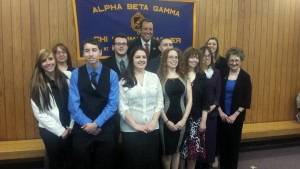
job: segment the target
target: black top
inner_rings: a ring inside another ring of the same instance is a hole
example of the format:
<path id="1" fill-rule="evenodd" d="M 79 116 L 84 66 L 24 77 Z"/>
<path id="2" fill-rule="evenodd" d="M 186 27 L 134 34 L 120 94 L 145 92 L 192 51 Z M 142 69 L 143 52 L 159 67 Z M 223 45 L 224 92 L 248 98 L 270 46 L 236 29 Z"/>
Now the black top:
<path id="1" fill-rule="evenodd" d="M 150 51 L 150 56 L 148 60 L 149 61 L 155 58 L 161 53 L 159 49 L 158 50 L 159 43 L 158 41 L 152 38 L 151 40 Z M 142 46 L 143 48 L 140 36 L 139 38 L 137 38 L 128 42 L 128 45 L 129 47 L 127 52 L 129 56 L 131 50 L 135 47 L 138 46 Z"/>
<path id="2" fill-rule="evenodd" d="M 113 56 L 109 56 L 111 57 L 105 59 L 101 59 L 101 63 L 107 67 L 115 71 L 118 75 L 120 77 L 121 72 L 120 71 L 118 66 L 117 63 L 115 56 L 114 54 Z"/>
<path id="3" fill-rule="evenodd" d="M 147 66 L 146 65 L 146 70 L 153 73 L 157 73 L 160 63 L 161 55 L 160 55 L 156 57 L 151 60 L 149 60 Z"/>
<path id="4" fill-rule="evenodd" d="M 220 56 L 219 57 L 215 63 L 215 68 L 216 68 L 221 71 L 225 71 L 229 68 L 228 67 L 227 61 L 224 57 Z"/>
<path id="5" fill-rule="evenodd" d="M 245 120 L 245 118 L 246 109 L 249 109 L 251 104 L 252 84 L 251 85 L 250 75 L 243 70 L 244 69 L 241 69 L 237 78 L 235 86 L 232 93 L 231 112 L 231 114 L 238 110 L 239 106 L 245 108 L 243 112 L 240 113 L 240 114 L 234 122 L 241 123 Z M 220 103 L 222 110 L 225 110 L 225 101 L 226 89 L 226 85 L 228 78 L 229 72 L 229 68 L 228 70 L 221 72 L 221 90 Z"/>

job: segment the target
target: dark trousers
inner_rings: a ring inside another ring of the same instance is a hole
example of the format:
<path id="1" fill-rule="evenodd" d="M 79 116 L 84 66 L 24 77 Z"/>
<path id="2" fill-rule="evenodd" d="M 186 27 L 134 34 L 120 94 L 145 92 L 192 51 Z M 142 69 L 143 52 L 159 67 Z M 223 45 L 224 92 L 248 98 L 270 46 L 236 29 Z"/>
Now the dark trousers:
<path id="1" fill-rule="evenodd" d="M 89 134 L 84 131 L 76 124 L 74 125 L 73 134 L 73 155 L 75 167 L 73 168 L 82 169 L 112 169 L 113 167 L 115 147 L 113 146 L 115 145 L 113 131 L 108 131 L 104 129 L 96 136 Z"/>
<path id="2" fill-rule="evenodd" d="M 70 135 L 67 139 L 61 139 L 63 138 L 57 136 L 46 129 L 42 128 L 40 128 L 40 135 L 45 145 L 46 150 L 48 158 L 49 169 L 67 169 L 71 168 L 72 144 L 72 139 Z"/>
<path id="3" fill-rule="evenodd" d="M 224 122 L 220 122 L 219 124 L 220 136 L 220 169 L 237 169 L 238 163 L 240 144 L 242 131 L 243 123 L 237 123 L 229 124 Z"/>
<path id="4" fill-rule="evenodd" d="M 124 159 L 126 169 L 158 169 L 159 167 L 159 130 L 155 130 L 149 133 L 137 132 L 122 132 L 124 151 L 125 161 Z"/>

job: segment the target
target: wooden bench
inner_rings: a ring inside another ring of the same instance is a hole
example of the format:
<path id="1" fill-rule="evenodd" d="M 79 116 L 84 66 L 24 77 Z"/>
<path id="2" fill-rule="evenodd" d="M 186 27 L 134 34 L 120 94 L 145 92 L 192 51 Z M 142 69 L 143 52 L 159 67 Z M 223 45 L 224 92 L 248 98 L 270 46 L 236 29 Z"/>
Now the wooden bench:
<path id="1" fill-rule="evenodd" d="M 0 160 L 23 159 L 30 158 L 44 157 L 45 149 L 43 141 L 40 139 L 33 139 L 31 140 L 26 140 L 6 141 L 0 141 Z"/>
<path id="2" fill-rule="evenodd" d="M 288 136 L 300 136 L 300 123 L 296 121 L 283 121 L 281 122 L 258 123 L 252 124 L 244 124 L 242 135 L 242 140 L 243 142 L 255 140 L 269 139 Z M 0 160 L 22 159 L 44 157 L 45 149 L 42 139 L 33 139 L 31 140 L 27 140 L 5 141 L 0 141 Z"/>
<path id="3" fill-rule="evenodd" d="M 242 141 L 262 140 L 291 136 L 300 136 L 300 123 L 294 120 L 292 121 L 270 122 L 266 123 L 264 123 L 244 124 L 242 132 Z"/>

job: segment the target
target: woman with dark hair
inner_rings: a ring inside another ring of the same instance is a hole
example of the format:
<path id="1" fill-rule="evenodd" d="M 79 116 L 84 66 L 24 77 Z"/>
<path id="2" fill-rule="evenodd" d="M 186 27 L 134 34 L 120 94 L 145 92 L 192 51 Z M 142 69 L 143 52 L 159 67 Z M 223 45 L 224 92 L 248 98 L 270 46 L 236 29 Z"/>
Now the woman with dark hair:
<path id="1" fill-rule="evenodd" d="M 225 56 L 228 63 L 229 70 L 221 72 L 221 85 L 220 106 L 219 111 L 220 119 L 219 123 L 220 153 L 220 169 L 237 169 L 238 164 L 239 152 L 243 123 L 245 119 L 246 109 L 249 109 L 251 104 L 251 98 L 252 86 L 249 74 L 241 68 L 242 63 L 245 57 L 243 50 L 239 48 L 230 48 L 227 52 Z"/>
<path id="2" fill-rule="evenodd" d="M 216 68 L 221 71 L 228 68 L 226 59 L 219 54 L 219 43 L 217 38 L 213 37 L 212 37 L 208 39 L 205 45 L 209 47 L 211 49 L 213 62 L 215 64 L 215 68 Z"/>
<path id="3" fill-rule="evenodd" d="M 61 72 L 57 67 L 55 57 L 50 49 L 42 49 L 37 56 L 34 71 L 31 79 L 30 88 L 31 105 L 35 117 L 39 123 L 40 135 L 44 143 L 49 159 L 49 169 L 70 168 L 71 144 L 72 146 L 70 133 L 74 123 L 71 119 L 68 109 L 68 85 L 71 72 Z"/>
<path id="4" fill-rule="evenodd" d="M 159 166 L 159 126 L 158 122 L 163 106 L 163 98 L 161 85 L 159 79 L 156 74 L 146 71 L 145 70 L 148 58 L 145 49 L 141 47 L 135 47 L 130 53 L 128 66 L 124 77 L 120 80 L 119 84 L 120 96 L 119 111 L 121 118 L 120 125 L 123 141 L 126 167 L 129 169 L 157 169 Z"/>
<path id="5" fill-rule="evenodd" d="M 217 127 L 217 123 L 218 111 L 219 103 L 221 88 L 221 82 L 220 73 L 218 69 L 215 69 L 213 59 L 213 55 L 209 47 L 208 46 L 204 46 L 200 48 L 200 55 L 203 56 L 203 65 L 204 71 L 206 78 L 205 82 L 208 99 L 208 103 L 210 107 L 206 123 L 207 127 L 207 128 L 205 132 L 206 150 L 206 158 L 204 159 L 200 159 L 199 162 L 202 163 L 202 168 L 207 169 L 209 168 L 209 164 L 214 162 L 215 160 L 216 153 Z"/>
<path id="6" fill-rule="evenodd" d="M 190 47 L 185 50 L 184 54 L 184 58 L 185 68 L 188 70 L 187 75 L 191 82 L 193 102 L 191 112 L 187 122 L 187 127 L 180 152 L 181 159 L 180 162 L 180 169 L 194 169 L 196 164 L 196 160 L 200 158 L 206 158 L 205 143 L 205 139 L 206 122 L 209 106 L 207 100 L 205 85 L 205 75 L 203 69 L 203 65 L 202 60 L 203 56 L 200 54 L 198 49 Z M 187 162 L 187 164 L 184 163 Z"/>
<path id="7" fill-rule="evenodd" d="M 71 56 L 69 51 L 67 47 L 62 43 L 57 43 L 57 44 L 53 46 L 52 50 L 54 54 L 57 61 L 57 67 L 62 71 L 73 71 L 74 69 L 74 67 L 72 65 Z"/>
<path id="8" fill-rule="evenodd" d="M 164 111 L 161 115 L 160 128 L 163 154 L 162 159 L 162 164 L 164 169 L 178 169 L 179 166 L 180 156 L 179 150 L 182 143 L 183 138 L 185 131 L 185 125 L 191 110 L 192 104 L 192 93 L 190 81 L 187 78 L 183 60 L 182 52 L 178 49 L 174 48 L 175 49 L 166 49 L 163 53 L 161 57 L 161 61 L 160 66 L 158 71 L 158 75 L 162 84 L 164 99 Z"/>

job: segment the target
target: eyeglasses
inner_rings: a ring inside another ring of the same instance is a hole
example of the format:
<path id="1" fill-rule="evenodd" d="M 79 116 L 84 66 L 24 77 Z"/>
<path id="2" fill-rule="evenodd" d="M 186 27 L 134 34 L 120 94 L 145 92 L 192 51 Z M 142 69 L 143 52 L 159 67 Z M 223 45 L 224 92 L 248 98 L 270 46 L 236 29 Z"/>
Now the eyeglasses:
<path id="1" fill-rule="evenodd" d="M 211 56 L 209 53 L 208 55 L 204 55 L 203 58 L 210 58 Z"/>
<path id="2" fill-rule="evenodd" d="M 57 55 L 64 54 L 68 53 L 65 51 L 60 51 L 62 52 L 58 52 L 54 53 Z"/>
<path id="3" fill-rule="evenodd" d="M 178 60 L 179 59 L 178 56 L 168 56 L 168 59 L 173 60 Z"/>
<path id="4" fill-rule="evenodd" d="M 115 43 L 116 46 L 127 46 L 127 43 L 123 42 L 125 43 Z"/>
<path id="5" fill-rule="evenodd" d="M 231 64 L 235 62 L 236 63 L 240 63 L 242 61 L 240 60 L 229 60 L 229 64 L 230 62 Z"/>

